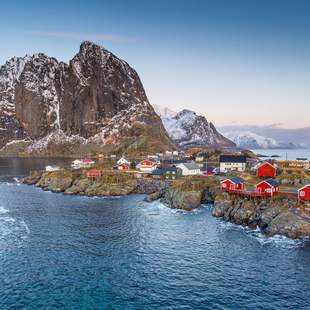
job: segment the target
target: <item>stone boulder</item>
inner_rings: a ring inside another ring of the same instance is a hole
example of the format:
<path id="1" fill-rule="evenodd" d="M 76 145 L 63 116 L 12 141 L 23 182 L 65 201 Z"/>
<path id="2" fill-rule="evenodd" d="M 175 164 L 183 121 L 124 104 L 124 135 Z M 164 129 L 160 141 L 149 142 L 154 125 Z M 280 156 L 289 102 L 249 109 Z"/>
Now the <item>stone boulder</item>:
<path id="1" fill-rule="evenodd" d="M 188 211 L 190 211 L 200 206 L 202 201 L 202 191 L 181 191 L 170 188 L 166 192 L 162 200 L 161 201 L 165 204 L 172 208 L 176 209 L 180 209 Z"/>
<path id="2" fill-rule="evenodd" d="M 292 212 L 288 210 L 279 214 L 273 219 L 265 230 L 268 236 L 280 235 L 284 235 L 290 238 L 296 239 L 302 237 L 310 236 L 310 221 L 303 218 Z"/>

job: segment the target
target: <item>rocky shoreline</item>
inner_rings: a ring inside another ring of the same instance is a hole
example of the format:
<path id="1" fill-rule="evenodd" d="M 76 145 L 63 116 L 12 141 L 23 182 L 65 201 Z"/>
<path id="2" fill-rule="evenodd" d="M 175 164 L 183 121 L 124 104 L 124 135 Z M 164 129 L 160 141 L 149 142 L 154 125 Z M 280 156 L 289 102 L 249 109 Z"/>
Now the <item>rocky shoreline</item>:
<path id="1" fill-rule="evenodd" d="M 237 195 L 224 192 L 219 195 L 215 198 L 214 205 L 212 212 L 213 216 L 222 218 L 226 221 L 234 223 L 238 225 L 246 226 L 252 229 L 260 228 L 262 232 L 268 236 L 283 235 L 293 239 L 310 236 L 310 205 L 309 207 L 293 198 L 288 197 L 260 198 L 254 198 L 242 197 Z"/>
<path id="2" fill-rule="evenodd" d="M 294 239 L 302 237 L 310 237 L 310 207 L 302 203 L 291 197 L 259 198 L 250 198 L 224 192 L 220 190 L 219 183 L 215 180 L 188 178 L 173 181 L 157 180 L 146 178 L 136 179 L 133 175 L 123 174 L 112 172 L 106 176 L 100 179 L 94 180 L 87 178 L 84 173 L 78 171 L 62 170 L 63 171 L 50 172 L 35 171 L 23 179 L 23 183 L 30 185 L 34 185 L 43 189 L 58 193 L 63 193 L 67 195 L 106 196 L 121 196 L 133 194 L 146 194 L 144 201 L 149 202 L 159 200 L 168 207 L 190 211 L 198 207 L 202 204 L 210 203 L 214 204 L 212 215 L 233 223 L 255 229 L 259 227 L 266 236 L 283 235 Z"/>

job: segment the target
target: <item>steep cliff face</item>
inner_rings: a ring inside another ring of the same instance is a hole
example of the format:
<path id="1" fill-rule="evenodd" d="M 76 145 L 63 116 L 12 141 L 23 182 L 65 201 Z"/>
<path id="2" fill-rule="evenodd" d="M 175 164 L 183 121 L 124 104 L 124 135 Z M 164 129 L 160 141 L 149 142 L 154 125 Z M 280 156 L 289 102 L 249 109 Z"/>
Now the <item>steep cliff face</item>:
<path id="1" fill-rule="evenodd" d="M 67 152 L 101 151 L 114 152 L 135 152 L 160 151 L 174 147 L 165 130 L 160 119 L 148 101 L 142 84 L 137 73 L 125 62 L 101 47 L 90 42 L 83 42 L 78 53 L 74 57 L 69 64 L 65 64 L 43 54 L 38 54 L 21 58 L 13 58 L 0 68 L 0 123 L 2 130 L 6 134 L 1 136 L 0 143 L 0 149 L 15 140 L 28 139 L 31 144 L 26 151 L 33 154 L 41 152 L 51 155 L 60 151 L 63 156 Z"/>
<path id="2" fill-rule="evenodd" d="M 211 122 L 209 123 L 205 117 L 197 115 L 195 112 L 188 110 L 183 110 L 172 117 L 168 116 L 162 117 L 163 123 L 171 139 L 178 145 L 182 148 L 186 149 L 191 148 L 204 148 L 208 147 L 217 148 L 231 148 L 236 147 L 234 143 L 219 133 Z"/>

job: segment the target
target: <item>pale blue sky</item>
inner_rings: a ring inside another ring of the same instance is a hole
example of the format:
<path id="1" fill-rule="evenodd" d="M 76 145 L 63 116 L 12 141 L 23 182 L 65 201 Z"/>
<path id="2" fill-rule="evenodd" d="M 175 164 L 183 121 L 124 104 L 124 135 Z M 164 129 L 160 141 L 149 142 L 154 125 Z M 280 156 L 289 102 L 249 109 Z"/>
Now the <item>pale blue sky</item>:
<path id="1" fill-rule="evenodd" d="M 299 127 L 310 126 L 310 0 L 267 0 L 161 1 L 117 1 L 72 1 L 13 1 L 0 3 L 0 36 L 1 40 L 0 59 L 1 64 L 13 56 L 22 56 L 27 53 L 43 52 L 60 60 L 68 61 L 78 50 L 80 42 L 84 40 L 91 40 L 102 45 L 130 63 L 138 72 L 143 82 L 150 102 L 177 110 L 184 108 L 192 109 L 204 115 L 217 125 L 244 124 L 266 125 L 277 124 L 287 127 Z"/>

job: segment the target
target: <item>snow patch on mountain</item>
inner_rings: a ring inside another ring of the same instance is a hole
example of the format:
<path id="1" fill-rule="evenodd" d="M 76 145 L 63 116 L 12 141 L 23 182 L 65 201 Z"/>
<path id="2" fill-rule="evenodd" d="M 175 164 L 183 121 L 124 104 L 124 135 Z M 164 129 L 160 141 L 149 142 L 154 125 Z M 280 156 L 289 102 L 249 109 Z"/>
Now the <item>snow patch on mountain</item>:
<path id="1" fill-rule="evenodd" d="M 205 117 L 197 115 L 194 111 L 185 109 L 180 112 L 172 116 L 166 113 L 162 117 L 162 121 L 167 132 L 171 139 L 178 145 L 182 148 L 192 148 L 196 147 L 200 148 L 211 147 L 220 148 L 231 147 L 235 147 L 234 143 L 223 136 L 217 131 L 215 127 L 211 122 L 209 123 Z"/>
<path id="2" fill-rule="evenodd" d="M 153 104 L 153 107 L 156 113 L 162 118 L 168 118 L 173 117 L 178 113 L 166 107 L 162 107 L 158 105 Z"/>
<path id="3" fill-rule="evenodd" d="M 223 134 L 228 138 L 234 142 L 237 146 L 241 148 L 258 149 L 278 148 L 281 147 L 280 143 L 279 143 L 275 140 L 274 139 L 262 136 L 249 131 L 232 131 L 228 132 L 224 132 Z"/>

